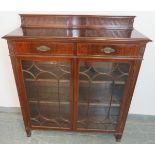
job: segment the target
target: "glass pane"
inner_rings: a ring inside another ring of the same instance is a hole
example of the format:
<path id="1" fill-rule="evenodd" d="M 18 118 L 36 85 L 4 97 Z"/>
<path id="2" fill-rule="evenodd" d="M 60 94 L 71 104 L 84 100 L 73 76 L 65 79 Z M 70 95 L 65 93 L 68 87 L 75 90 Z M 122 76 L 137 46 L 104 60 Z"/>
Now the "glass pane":
<path id="1" fill-rule="evenodd" d="M 126 63 L 122 63 L 102 62 L 81 62 L 79 68 L 80 66 L 79 81 L 79 89 L 78 110 L 78 115 L 77 128 L 93 129 L 108 130 L 115 130 L 119 113 L 120 106 L 122 99 L 126 82 L 127 81 L 130 65 Z"/>
<path id="2" fill-rule="evenodd" d="M 48 62 L 22 61 L 22 68 L 25 84 L 28 103 L 30 111 L 32 125 L 37 126 L 45 126 L 63 128 L 70 128 L 70 74 L 70 64 L 63 62 L 64 63 L 58 62 Z"/>

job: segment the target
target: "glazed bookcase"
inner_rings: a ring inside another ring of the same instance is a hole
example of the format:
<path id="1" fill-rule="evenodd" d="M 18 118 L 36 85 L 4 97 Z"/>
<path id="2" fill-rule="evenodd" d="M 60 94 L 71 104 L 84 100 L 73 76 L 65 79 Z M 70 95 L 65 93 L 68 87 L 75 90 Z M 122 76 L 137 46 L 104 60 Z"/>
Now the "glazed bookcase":
<path id="1" fill-rule="evenodd" d="M 3 37 L 7 40 L 19 97 L 27 136 L 31 136 L 31 130 L 41 129 L 75 131 L 111 133 L 115 135 L 117 141 L 121 140 L 132 97 L 142 60 L 146 44 L 151 40 L 141 34 L 133 28 L 134 16 L 104 16 L 82 15 L 47 15 L 21 14 L 21 27 Z"/>

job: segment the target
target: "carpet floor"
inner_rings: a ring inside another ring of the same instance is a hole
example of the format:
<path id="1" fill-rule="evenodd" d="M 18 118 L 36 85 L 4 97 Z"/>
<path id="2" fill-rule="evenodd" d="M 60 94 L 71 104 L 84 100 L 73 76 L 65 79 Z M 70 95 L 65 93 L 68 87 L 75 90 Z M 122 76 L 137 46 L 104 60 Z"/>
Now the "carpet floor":
<path id="1" fill-rule="evenodd" d="M 13 110 L 10 108 L 3 108 L 0 112 L 0 143 L 3 144 L 16 144 L 14 143 L 21 144 L 119 144 L 115 141 L 115 137 L 111 134 L 91 133 L 85 133 L 54 131 L 32 131 L 32 136 L 28 138 L 26 135 L 23 124 L 22 116 L 19 110 Z M 155 116 L 137 115 L 130 114 L 128 117 L 122 139 L 120 143 L 125 144 L 140 144 L 155 143 Z"/>

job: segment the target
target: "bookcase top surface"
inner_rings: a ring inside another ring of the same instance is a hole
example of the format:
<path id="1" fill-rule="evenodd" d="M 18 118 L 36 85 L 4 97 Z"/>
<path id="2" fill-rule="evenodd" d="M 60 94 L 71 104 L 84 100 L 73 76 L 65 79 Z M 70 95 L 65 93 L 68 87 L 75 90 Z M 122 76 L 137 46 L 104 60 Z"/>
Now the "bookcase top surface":
<path id="1" fill-rule="evenodd" d="M 133 28 L 133 25 L 135 16 L 116 16 L 82 15 L 49 15 L 45 14 L 41 15 L 27 14 L 22 14 L 20 15 L 21 19 L 21 27 L 18 28 L 2 38 L 11 39 L 55 39 L 88 40 L 101 40 L 126 41 L 143 41 L 147 42 L 151 40 L 143 35 Z"/>

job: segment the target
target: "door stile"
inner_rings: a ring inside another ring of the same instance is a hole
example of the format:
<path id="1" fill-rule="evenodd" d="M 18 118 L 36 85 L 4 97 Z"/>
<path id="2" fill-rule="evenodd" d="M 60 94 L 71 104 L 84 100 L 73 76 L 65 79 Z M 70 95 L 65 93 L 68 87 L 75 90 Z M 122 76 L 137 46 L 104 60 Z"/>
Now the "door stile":
<path id="1" fill-rule="evenodd" d="M 18 92 L 19 99 L 20 101 L 21 109 L 23 116 L 23 118 L 25 126 L 26 132 L 28 137 L 31 136 L 31 124 L 30 115 L 29 108 L 28 108 L 26 95 L 24 83 L 22 75 L 21 62 L 21 61 L 20 57 L 10 56 L 12 63 L 14 67 L 13 66 L 14 70 L 14 74 L 16 81 Z"/>
<path id="2" fill-rule="evenodd" d="M 71 126 L 70 130 L 73 130 L 74 128 L 74 59 L 71 59 L 70 64 L 71 68 L 70 66 L 71 70 L 70 68 L 71 75 L 70 82 L 70 114 Z"/>
<path id="3" fill-rule="evenodd" d="M 78 90 L 79 81 L 79 77 L 78 79 L 79 73 L 79 59 L 78 58 L 74 58 L 74 83 L 73 81 L 74 85 L 74 108 L 73 109 L 74 113 L 73 126 L 73 130 L 75 131 L 77 127 L 77 122 L 78 108 L 78 92 L 79 88 Z"/>

